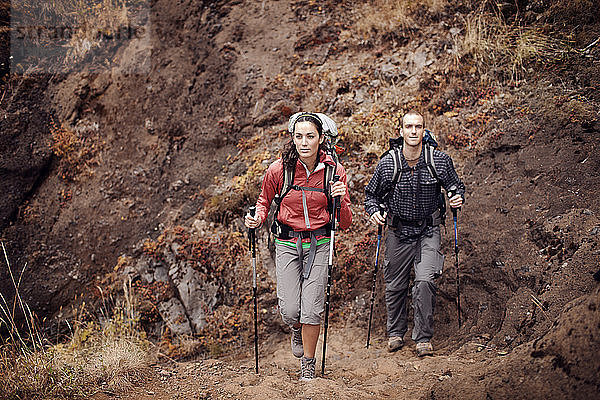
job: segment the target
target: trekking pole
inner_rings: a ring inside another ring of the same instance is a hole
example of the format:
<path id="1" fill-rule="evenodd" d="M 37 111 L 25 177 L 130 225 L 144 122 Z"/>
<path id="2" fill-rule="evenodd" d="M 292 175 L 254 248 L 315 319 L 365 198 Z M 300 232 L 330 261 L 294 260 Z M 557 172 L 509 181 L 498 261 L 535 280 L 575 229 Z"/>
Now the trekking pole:
<path id="1" fill-rule="evenodd" d="M 248 233 L 249 237 L 249 248 L 252 255 L 253 288 L 254 322 L 254 341 L 255 363 L 255 370 L 258 375 L 258 324 L 257 317 L 258 319 L 257 306 L 257 284 L 256 261 L 256 255 L 255 232 L 255 228 L 250 228 Z M 251 206 L 249 210 L 250 215 L 254 218 L 256 211 L 256 206 Z"/>
<path id="2" fill-rule="evenodd" d="M 457 296 L 456 300 L 457 304 L 457 309 L 458 325 L 460 329 L 462 324 L 461 317 L 460 294 L 459 266 L 459 262 L 458 251 L 459 253 L 458 244 L 458 215 L 457 213 L 460 207 L 457 208 L 451 207 L 452 215 L 453 213 L 454 231 L 454 246 L 455 260 L 456 274 Z M 452 186 L 448 191 L 448 196 L 449 198 L 453 197 L 456 192 L 456 186 Z"/>
<path id="3" fill-rule="evenodd" d="M 375 297 L 376 281 L 378 269 L 378 262 L 380 247 L 381 238 L 382 238 L 383 225 L 379 225 L 378 227 L 376 252 L 375 259 L 375 265 L 373 274 L 371 295 L 371 299 L 369 319 L 368 326 L 368 331 L 366 347 L 368 350 L 370 343 L 370 339 L 372 320 L 373 312 Z M 383 216 L 384 209 L 381 204 L 379 207 L 379 211 Z"/>
<path id="4" fill-rule="evenodd" d="M 336 217 L 339 218 L 340 206 L 340 200 L 338 196 L 333 198 L 333 214 L 331 224 L 331 233 L 329 254 L 328 267 L 328 274 L 326 292 L 325 312 L 323 344 L 322 359 L 322 375 L 324 375 L 327 336 L 329 317 L 330 301 L 330 291 L 332 283 L 332 271 L 334 250 L 335 232 L 337 228 L 336 225 Z M 334 183 L 338 181 L 340 177 L 336 174 L 333 179 Z"/>

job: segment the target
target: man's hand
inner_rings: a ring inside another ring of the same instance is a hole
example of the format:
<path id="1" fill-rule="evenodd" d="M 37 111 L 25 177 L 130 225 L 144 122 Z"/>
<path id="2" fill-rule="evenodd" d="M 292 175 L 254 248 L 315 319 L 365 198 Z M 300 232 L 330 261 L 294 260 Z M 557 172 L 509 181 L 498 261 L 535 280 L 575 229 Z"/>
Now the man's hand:
<path id="1" fill-rule="evenodd" d="M 371 216 L 369 220 L 372 223 L 376 225 L 384 225 L 385 223 L 386 217 L 386 213 L 384 212 L 383 214 L 378 211 L 371 215 Z"/>
<path id="2" fill-rule="evenodd" d="M 258 228 L 262 223 L 259 216 L 258 215 L 252 216 L 248 213 L 249 214 L 246 214 L 244 222 L 246 227 L 251 229 L 256 228 Z"/>
<path id="3" fill-rule="evenodd" d="M 449 199 L 449 204 L 451 208 L 459 208 L 461 207 L 463 203 L 463 199 L 461 195 L 460 194 L 456 194 Z"/>

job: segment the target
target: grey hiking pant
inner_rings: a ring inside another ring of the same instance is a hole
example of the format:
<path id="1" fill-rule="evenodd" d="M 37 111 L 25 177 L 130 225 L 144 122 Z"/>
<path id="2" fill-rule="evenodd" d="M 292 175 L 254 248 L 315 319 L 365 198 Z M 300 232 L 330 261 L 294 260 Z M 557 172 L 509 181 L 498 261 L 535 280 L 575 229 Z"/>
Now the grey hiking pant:
<path id="1" fill-rule="evenodd" d="M 386 253 L 384 263 L 385 296 L 387 311 L 387 329 L 389 337 L 399 336 L 403 337 L 407 330 L 407 301 L 410 273 L 414 266 L 415 280 L 412 292 L 412 299 L 414 314 L 414 326 L 411 338 L 418 343 L 429 341 L 433 335 L 433 314 L 435 306 L 437 289 L 434 279 L 440 275 L 443 267 L 444 257 L 439 251 L 440 245 L 440 227 L 435 226 L 431 236 L 423 235 L 419 238 L 409 240 L 398 237 L 395 231 L 389 229 L 386 241 Z"/>
<path id="2" fill-rule="evenodd" d="M 304 251 L 301 260 L 295 246 L 290 246 L 286 244 L 276 243 L 276 273 L 278 302 L 283 322 L 290 326 L 298 323 L 316 325 L 321 324 L 321 316 L 324 311 L 325 290 L 327 283 L 327 274 L 329 250 L 329 243 L 328 241 L 317 246 L 313 264 L 307 279 L 303 277 L 304 265 L 309 257 L 309 250 Z"/>

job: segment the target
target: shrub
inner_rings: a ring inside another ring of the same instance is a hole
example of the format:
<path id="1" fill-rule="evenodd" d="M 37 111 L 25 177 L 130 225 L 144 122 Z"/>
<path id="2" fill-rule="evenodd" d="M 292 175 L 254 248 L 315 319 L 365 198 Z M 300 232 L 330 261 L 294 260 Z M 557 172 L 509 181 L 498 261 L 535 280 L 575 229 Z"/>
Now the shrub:
<path id="1" fill-rule="evenodd" d="M 178 260 L 188 263 L 195 269 L 203 282 L 218 282 L 219 286 L 216 305 L 210 310 L 208 305 L 205 310 L 206 324 L 196 337 L 176 336 L 167 331 L 160 344 L 161 352 L 173 358 L 185 358 L 202 353 L 215 357 L 220 355 L 226 350 L 238 347 L 248 342 L 251 334 L 252 310 L 252 275 L 248 263 L 248 238 L 231 228 L 219 226 L 219 232 L 210 232 L 211 238 L 200 237 L 183 227 L 176 227 L 165 230 L 156 241 L 148 241 L 152 256 L 158 253 L 164 259 L 167 252 L 172 252 Z M 166 291 L 166 284 L 144 284 L 137 280 L 133 284 L 143 303 L 155 305 L 174 295 Z M 259 276 L 257 283 L 259 296 L 274 293 L 274 289 L 267 280 L 263 280 L 259 277 L 269 275 L 263 264 L 259 263 L 257 272 Z M 141 318 L 147 318 L 142 311 Z M 150 312 L 150 307 L 145 308 Z"/>
<path id="2" fill-rule="evenodd" d="M 419 97 L 406 102 L 394 111 L 385 111 L 374 107 L 370 112 L 366 113 L 361 112 L 353 115 L 339 126 L 340 136 L 344 144 L 351 153 L 355 155 L 364 162 L 368 162 L 372 161 L 380 156 L 389 148 L 389 139 L 398 137 L 402 116 L 411 109 L 421 109 L 424 102 L 423 97 Z M 424 114 L 426 121 L 428 116 Z"/>
<path id="3" fill-rule="evenodd" d="M 395 132 L 399 117 L 395 114 L 385 111 L 377 110 L 373 110 L 368 113 L 361 113 L 355 114 L 340 125 L 340 136 L 348 151 L 359 156 L 365 157 L 371 155 L 378 157 L 388 148 L 388 139 L 397 135 Z"/>
<path id="4" fill-rule="evenodd" d="M 98 160 L 96 156 L 98 149 L 98 145 L 93 141 L 87 140 L 79 135 L 73 130 L 64 124 L 57 124 L 53 119 L 50 123 L 50 130 L 52 138 L 50 146 L 52 153 L 59 158 L 59 172 L 62 179 L 69 181 L 75 180 L 84 172 L 91 176 L 93 166 L 98 164 Z"/>
<path id="5" fill-rule="evenodd" d="M 199 340 L 203 350 L 207 352 L 212 357 L 217 357 L 222 355 L 227 349 L 237 345 L 238 346 L 245 342 L 250 342 L 250 336 L 253 331 L 249 329 L 252 325 L 253 320 L 253 316 L 249 306 L 252 300 L 250 297 L 243 308 L 238 305 L 232 306 L 224 305 L 220 307 L 211 314 L 207 316 L 207 324 L 201 333 Z"/>
<path id="6" fill-rule="evenodd" d="M 332 294 L 336 300 L 340 300 L 345 301 L 352 298 L 355 291 L 360 291 L 364 289 L 359 286 L 359 280 L 371 272 L 374 264 L 374 260 L 376 240 L 376 235 L 371 231 L 359 241 L 349 246 L 341 241 L 338 248 L 339 254 L 337 257 L 338 263 L 334 271 L 333 280 L 334 281 Z M 383 256 L 380 255 L 380 263 Z"/>

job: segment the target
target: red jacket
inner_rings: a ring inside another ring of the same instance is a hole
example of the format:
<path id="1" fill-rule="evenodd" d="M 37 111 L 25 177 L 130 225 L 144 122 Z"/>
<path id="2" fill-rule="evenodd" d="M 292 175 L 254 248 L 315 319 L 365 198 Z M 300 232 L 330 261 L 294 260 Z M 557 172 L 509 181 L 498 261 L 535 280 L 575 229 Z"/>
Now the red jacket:
<path id="1" fill-rule="evenodd" d="M 329 223 L 330 217 L 327 207 L 327 198 L 323 192 L 305 191 L 308 221 L 306 217 L 302 199 L 302 191 L 292 189 L 284 198 L 281 204 L 277 220 L 289 226 L 296 231 L 312 231 L 322 227 Z M 257 213 L 263 223 L 266 219 L 272 202 L 276 194 L 280 194 L 283 183 L 283 163 L 281 158 L 271 164 L 267 170 L 262 184 L 261 193 L 257 202 Z M 336 165 L 331 157 L 321 152 L 319 164 L 309 176 L 306 166 L 299 160 L 297 161 L 293 184 L 303 187 L 309 187 L 322 189 L 325 170 L 324 163 Z M 350 226 L 352 219 L 348 190 L 341 203 L 339 227 L 344 230 Z M 336 172 L 342 182 L 347 185 L 347 175 L 342 165 L 338 161 Z"/>

